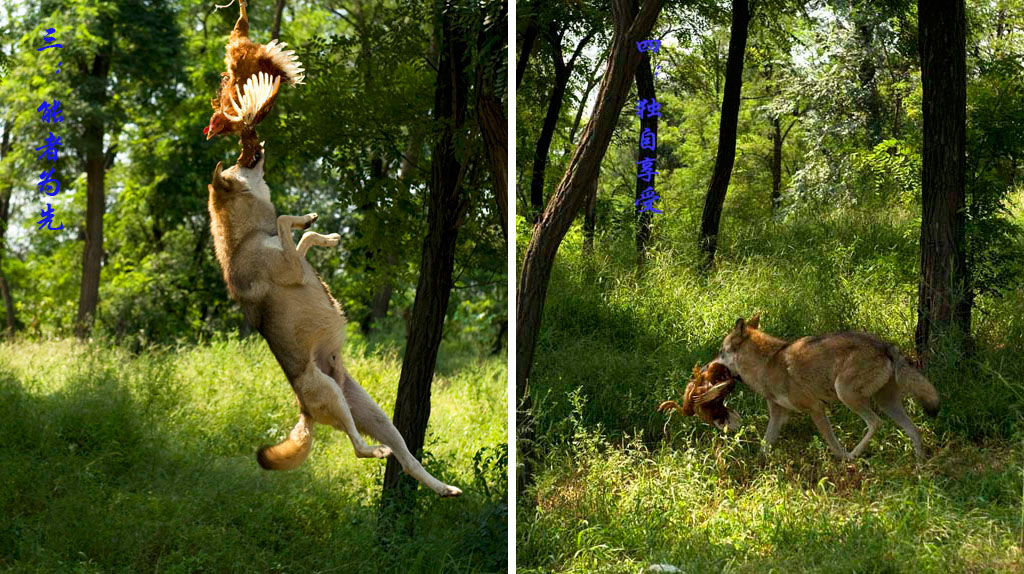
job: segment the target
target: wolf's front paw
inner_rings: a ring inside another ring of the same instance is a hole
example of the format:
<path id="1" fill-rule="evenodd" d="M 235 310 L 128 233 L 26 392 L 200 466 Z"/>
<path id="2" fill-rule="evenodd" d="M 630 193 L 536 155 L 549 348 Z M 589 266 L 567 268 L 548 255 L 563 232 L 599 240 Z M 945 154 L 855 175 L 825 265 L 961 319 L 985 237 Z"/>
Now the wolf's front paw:
<path id="1" fill-rule="evenodd" d="M 456 497 L 462 494 L 462 490 L 454 486 L 448 485 L 444 485 L 439 494 L 442 498 Z"/>
<path id="2" fill-rule="evenodd" d="M 338 245 L 340 241 L 341 236 L 337 233 L 333 233 L 325 236 L 325 240 L 324 247 L 334 247 Z"/>
<path id="3" fill-rule="evenodd" d="M 302 225 L 302 229 L 307 229 L 312 226 L 313 223 L 317 220 L 318 216 L 316 213 L 311 213 L 304 216 L 305 220 Z"/>

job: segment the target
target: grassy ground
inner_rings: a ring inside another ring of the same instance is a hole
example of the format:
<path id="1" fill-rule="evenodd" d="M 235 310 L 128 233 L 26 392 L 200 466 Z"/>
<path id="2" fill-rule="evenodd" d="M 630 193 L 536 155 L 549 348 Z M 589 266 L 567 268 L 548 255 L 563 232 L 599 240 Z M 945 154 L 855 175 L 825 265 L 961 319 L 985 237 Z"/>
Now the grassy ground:
<path id="1" fill-rule="evenodd" d="M 377 510 L 385 462 L 355 458 L 346 435 L 318 424 L 312 452 L 303 468 L 274 474 L 260 469 L 254 458 L 255 447 L 282 439 L 298 418 L 293 396 L 276 362 L 261 339 L 252 339 L 129 354 L 113 348 L 67 342 L 0 344 L 0 567 L 26 572 L 494 572 L 505 567 L 507 541 L 506 472 L 502 457 L 507 441 L 507 368 L 503 357 L 480 358 L 471 350 L 443 345 L 433 395 L 425 465 L 432 474 L 465 490 L 462 498 L 443 500 L 420 489 L 412 534 L 377 533 Z M 401 364 L 394 350 L 369 349 L 357 340 L 347 351 L 349 371 L 391 413 Z"/>
<path id="2" fill-rule="evenodd" d="M 517 562 L 523 572 L 639 572 L 651 564 L 670 563 L 685 572 L 1024 572 L 1024 314 L 1024 288 L 1016 287 L 1000 297 L 981 297 L 974 318 L 975 353 L 971 358 L 940 350 L 927 373 L 942 397 L 942 412 L 929 420 L 915 403 L 909 409 L 933 455 L 926 463 L 915 462 L 909 441 L 889 420 L 875 436 L 865 457 L 850 464 L 834 461 L 806 415 L 791 418 L 772 454 L 759 452 L 768 417 L 764 401 L 742 385 L 726 402 L 743 415 L 743 429 L 729 437 L 694 418 L 668 420 L 654 409 L 661 400 L 678 398 L 694 364 L 712 359 L 736 318 L 762 311 L 761 328 L 784 338 L 849 329 L 872 331 L 910 352 L 916 320 L 917 223 L 912 208 L 793 214 L 786 220 L 725 220 L 715 271 L 705 278 L 696 272 L 692 218 L 685 213 L 655 221 L 661 239 L 644 274 L 636 273 L 631 238 L 605 234 L 592 257 L 583 257 L 577 227 L 562 245 L 552 279 L 531 382 L 537 425 L 538 467 L 535 486 L 519 498 Z M 850 449 L 865 431 L 861 419 L 838 405 L 830 414 L 840 440 Z"/>

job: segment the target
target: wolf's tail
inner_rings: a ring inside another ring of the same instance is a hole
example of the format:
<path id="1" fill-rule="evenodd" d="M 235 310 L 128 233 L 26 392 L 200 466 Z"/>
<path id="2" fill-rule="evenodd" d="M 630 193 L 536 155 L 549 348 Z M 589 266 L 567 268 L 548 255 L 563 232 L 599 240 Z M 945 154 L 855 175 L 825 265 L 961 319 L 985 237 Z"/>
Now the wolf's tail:
<path id="1" fill-rule="evenodd" d="M 284 441 L 272 446 L 264 446 L 257 451 L 257 460 L 261 467 L 268 470 L 290 470 L 299 467 L 304 461 L 309 453 L 312 441 L 313 420 L 306 414 L 302 413 L 298 422 Z"/>
<path id="2" fill-rule="evenodd" d="M 936 390 L 926 377 L 908 363 L 906 359 L 895 346 L 889 346 L 888 353 L 895 369 L 895 376 L 899 386 L 914 397 L 922 407 L 926 414 L 933 417 L 938 414 L 940 406 L 939 398 Z"/>

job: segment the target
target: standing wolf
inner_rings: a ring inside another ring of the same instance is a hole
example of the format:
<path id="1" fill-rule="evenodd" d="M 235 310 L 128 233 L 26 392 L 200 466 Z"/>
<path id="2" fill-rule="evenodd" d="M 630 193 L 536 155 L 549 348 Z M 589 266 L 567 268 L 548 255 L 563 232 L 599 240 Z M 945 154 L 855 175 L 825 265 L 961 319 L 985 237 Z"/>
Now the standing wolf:
<path id="1" fill-rule="evenodd" d="M 919 432 L 903 408 L 902 399 L 907 393 L 913 395 L 929 415 L 937 414 L 939 407 L 938 394 L 928 380 L 909 364 L 896 347 L 866 333 L 848 332 L 802 338 L 790 343 L 759 331 L 759 314 L 748 321 L 740 318 L 724 340 L 717 360 L 726 366 L 756 392 L 768 401 L 769 421 L 764 439 L 768 447 L 776 440 L 791 411 L 807 412 L 834 455 L 842 459 L 851 459 L 860 455 L 882 422 L 871 406 L 872 401 L 908 434 L 918 458 L 926 457 Z M 826 413 L 826 405 L 839 400 L 855 412 L 867 423 L 867 433 L 849 454 L 835 437 Z"/>
<path id="2" fill-rule="evenodd" d="M 310 227 L 316 219 L 315 213 L 302 216 L 276 215 L 263 174 L 264 155 L 260 149 L 252 169 L 236 165 L 224 171 L 219 162 L 208 187 L 212 237 L 229 293 L 240 304 L 248 322 L 262 334 L 290 382 L 299 404 L 301 418 L 286 440 L 274 446 L 261 448 L 257 454 L 258 463 L 265 469 L 284 470 L 299 467 L 308 455 L 312 440 L 313 422 L 330 425 L 349 434 L 357 457 L 384 458 L 394 453 L 406 473 L 443 497 L 458 496 L 462 490 L 433 478 L 415 459 L 389 418 L 344 369 L 341 357 L 345 322 L 339 306 L 306 259 L 305 254 L 312 245 L 330 247 L 337 246 L 340 236 L 305 232 L 296 248 L 291 235 L 293 229 Z M 384 444 L 371 447 L 360 437 L 361 430 Z"/>

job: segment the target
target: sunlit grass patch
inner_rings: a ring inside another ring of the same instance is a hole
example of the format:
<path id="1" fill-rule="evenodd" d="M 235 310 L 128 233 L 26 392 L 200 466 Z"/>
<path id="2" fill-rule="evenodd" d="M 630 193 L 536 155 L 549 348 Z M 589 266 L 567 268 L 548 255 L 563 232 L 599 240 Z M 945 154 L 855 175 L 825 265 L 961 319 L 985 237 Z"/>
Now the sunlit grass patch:
<path id="1" fill-rule="evenodd" d="M 299 417 L 293 393 L 262 339 L 225 339 L 204 345 L 154 348 L 134 355 L 118 348 L 70 341 L 0 344 L 0 489 L 0 566 L 26 571 L 127 571 L 195 572 L 199 571 L 486 572 L 500 568 L 506 562 L 506 487 L 503 470 L 482 468 L 475 455 L 502 452 L 507 441 L 506 403 L 507 369 L 503 357 L 467 356 L 459 367 L 434 381 L 424 464 L 430 472 L 464 489 L 462 498 L 443 500 L 421 489 L 411 535 L 390 536 L 385 550 L 375 528 L 385 462 L 355 458 L 348 438 L 328 426 L 317 425 L 312 453 L 302 468 L 273 474 L 257 467 L 255 448 L 281 440 Z M 393 407 L 401 365 L 395 350 L 366 352 L 359 346 L 349 349 L 347 367 L 389 414 Z"/>

